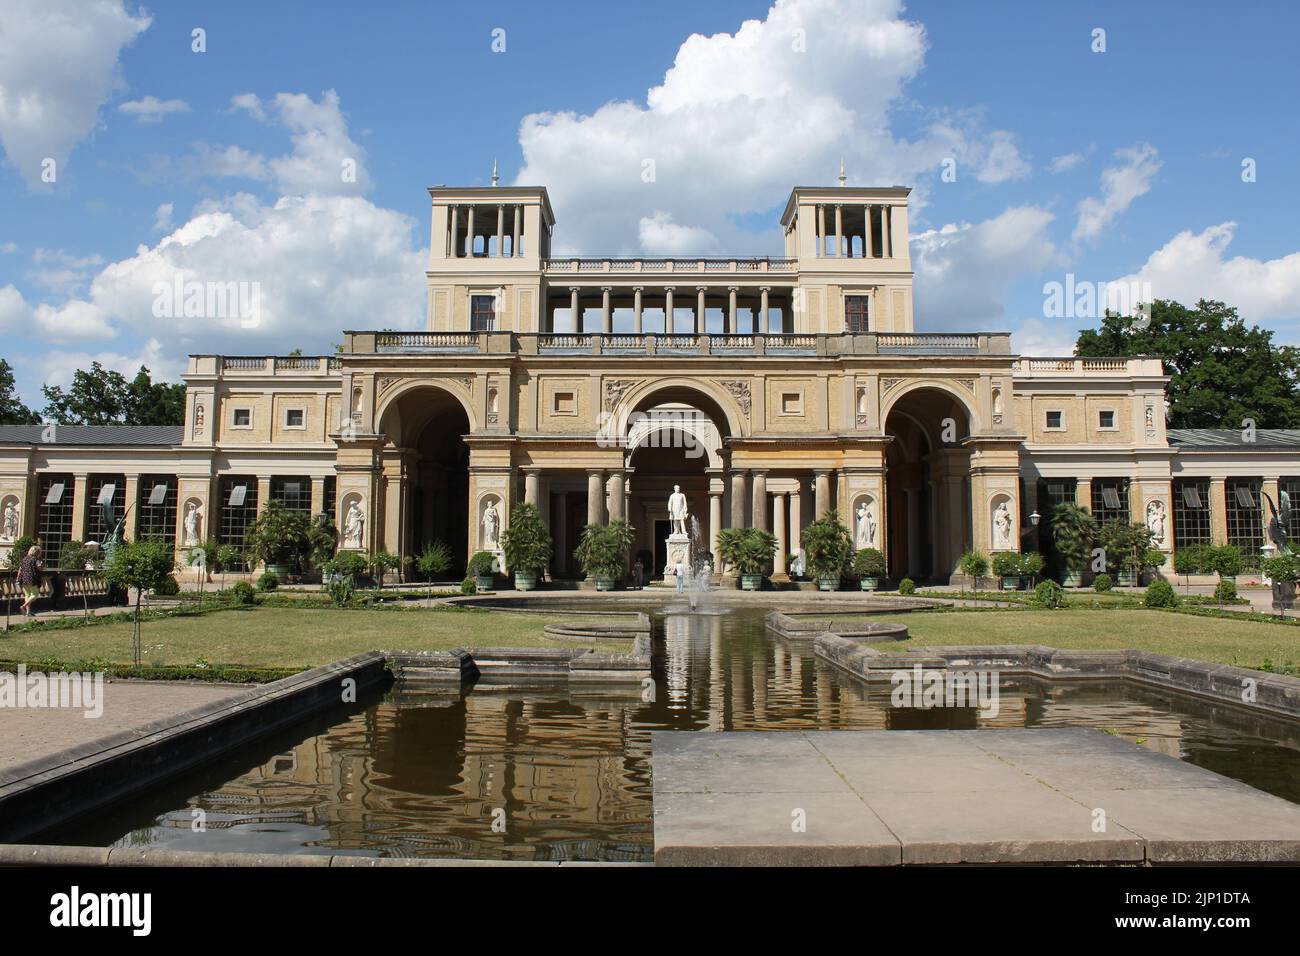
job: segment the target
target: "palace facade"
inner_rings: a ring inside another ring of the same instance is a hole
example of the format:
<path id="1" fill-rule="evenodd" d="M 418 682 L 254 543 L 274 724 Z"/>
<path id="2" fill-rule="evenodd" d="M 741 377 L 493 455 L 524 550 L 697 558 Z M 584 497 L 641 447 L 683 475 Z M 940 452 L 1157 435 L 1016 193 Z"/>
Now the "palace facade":
<path id="1" fill-rule="evenodd" d="M 1300 433 L 1166 430 L 1163 368 L 1157 358 L 1018 357 L 1007 332 L 919 333 L 914 330 L 907 189 L 838 186 L 794 188 L 781 217 L 785 245 L 780 257 L 551 256 L 555 219 L 545 187 L 433 188 L 426 330 L 415 332 L 349 330 L 338 354 L 318 357 L 193 355 L 188 362 L 185 425 L 169 428 L 42 426 L 0 428 L 0 514 L 6 515 L 0 548 L 22 534 L 40 535 L 48 549 L 105 535 L 95 503 L 103 497 L 128 510 L 127 537 L 160 536 L 182 552 L 189 538 L 237 545 L 266 501 L 334 518 L 348 548 L 412 556 L 437 539 L 463 554 L 493 549 L 517 502 L 537 505 L 556 539 L 553 577 L 577 576 L 572 550 L 584 524 L 627 518 L 646 565 L 661 569 L 672 485 L 680 485 L 711 551 L 725 526 L 757 526 L 777 535 L 774 577 L 785 576 L 803 525 L 834 508 L 847 520 L 858 543 L 884 550 L 892 576 L 947 580 L 964 550 L 1038 549 L 1041 516 L 1061 501 L 1077 501 L 1100 519 L 1146 520 L 1165 551 L 1191 543 L 1231 542 L 1257 554 L 1264 543 L 1263 496 L 1286 490 L 1300 502 Z"/>

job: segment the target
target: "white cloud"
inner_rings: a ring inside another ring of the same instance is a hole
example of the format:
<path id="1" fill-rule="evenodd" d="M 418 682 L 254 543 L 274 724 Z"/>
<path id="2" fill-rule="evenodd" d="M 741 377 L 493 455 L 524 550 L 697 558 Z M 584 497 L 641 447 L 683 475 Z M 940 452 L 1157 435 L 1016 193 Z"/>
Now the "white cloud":
<path id="1" fill-rule="evenodd" d="M 178 99 L 160 100 L 150 94 L 138 100 L 128 101 L 119 104 L 118 110 L 128 115 L 133 116 L 140 122 L 158 123 L 168 114 L 178 112 L 188 112 L 190 108 L 185 101 Z"/>
<path id="2" fill-rule="evenodd" d="M 1050 212 L 1034 206 L 1011 207 L 996 217 L 976 224 L 950 224 L 912 236 L 911 250 L 915 276 L 916 327 L 925 330 L 977 329 L 989 331 L 1006 327 L 1005 301 L 1008 290 L 1020 274 L 1061 263 L 1061 255 L 1047 233 L 1054 216 Z"/>
<path id="3" fill-rule="evenodd" d="M 1079 153 L 1068 153 L 1053 158 L 1049 165 L 1049 170 L 1054 174 L 1058 174 L 1066 172 L 1075 168 L 1081 164 L 1085 158 L 1083 154 Z"/>
<path id="4" fill-rule="evenodd" d="M 168 202 L 159 205 L 156 210 L 154 219 L 153 228 L 154 232 L 165 232 L 172 229 L 174 225 L 173 221 L 174 207 L 174 203 Z"/>
<path id="5" fill-rule="evenodd" d="M 1035 356 L 1070 356 L 1074 353 L 1078 335 L 1074 325 L 1057 320 L 1049 322 L 1038 318 L 1032 318 L 1022 321 L 1018 328 L 1013 331 L 1012 340 L 1012 350 L 1020 354 Z M 1089 324 L 1085 319 L 1076 324 L 1084 326 Z"/>
<path id="6" fill-rule="evenodd" d="M 54 159 L 60 176 L 74 146 L 94 128 L 100 107 L 118 85 L 117 62 L 121 50 L 151 24 L 148 14 L 131 15 L 119 0 L 8 0 L 0 24 L 0 142 L 10 163 L 15 166 L 30 188 L 40 188 L 43 160 Z"/>
<path id="7" fill-rule="evenodd" d="M 1227 248 L 1236 235 L 1237 223 L 1229 221 L 1208 228 L 1197 234 L 1189 230 L 1179 233 L 1149 257 L 1139 270 L 1114 281 L 1118 283 L 1149 282 L 1153 298 L 1171 299 L 1190 305 L 1202 298 L 1219 300 L 1236 307 L 1247 322 L 1280 322 L 1290 320 L 1292 324 L 1284 329 L 1288 342 L 1300 341 L 1300 331 L 1294 321 L 1300 318 L 1300 251 L 1276 259 L 1262 260 L 1241 256 L 1227 257 Z"/>
<path id="8" fill-rule="evenodd" d="M 664 212 L 657 212 L 651 216 L 642 218 L 639 223 L 638 235 L 641 248 L 646 252 L 668 255 L 702 254 L 713 251 L 718 239 L 704 228 L 679 225 L 673 222 L 671 214 Z"/>
<path id="9" fill-rule="evenodd" d="M 12 254 L 18 251 L 19 247 L 15 242 L 10 241 L 0 244 L 0 254 Z"/>
<path id="10" fill-rule="evenodd" d="M 105 263 L 100 255 L 78 256 L 59 250 L 37 248 L 32 255 L 32 261 L 38 268 L 29 271 L 27 275 L 33 282 L 50 291 L 67 295 L 72 295 L 80 291 L 91 277 L 95 269 Z"/>
<path id="11" fill-rule="evenodd" d="M 70 385 L 75 371 L 89 369 L 94 362 L 99 362 L 105 369 L 118 372 L 130 380 L 142 365 L 149 368 L 153 379 L 157 381 L 178 381 L 185 367 L 184 363 L 167 357 L 160 342 L 152 338 L 143 343 L 139 352 L 132 354 L 110 351 L 97 352 L 53 350 L 44 354 L 38 361 L 41 371 L 42 384 L 65 387 Z"/>
<path id="12" fill-rule="evenodd" d="M 44 303 L 31 306 L 13 285 L 0 286 L 0 331 L 36 339 L 46 344 L 60 344 L 70 341 L 108 339 L 116 334 L 93 303 L 72 299 L 57 308 Z"/>
<path id="13" fill-rule="evenodd" d="M 771 251 L 781 244 L 776 227 L 758 236 L 739 227 L 736 218 L 779 208 L 792 184 L 833 184 L 841 156 L 845 156 L 850 183 L 911 183 L 924 174 L 934 174 L 947 156 L 985 166 L 993 179 L 1019 174 L 1018 155 L 1007 137 L 994 149 L 980 146 L 963 123 L 933 123 L 913 140 L 898 139 L 890 130 L 890 110 L 901 105 L 903 87 L 922 67 L 927 43 L 923 27 L 902 19 L 902 0 L 776 0 L 763 20 L 746 20 L 733 34 L 693 35 L 682 43 L 661 84 L 648 91 L 644 102 L 609 102 L 589 114 L 559 111 L 530 114 L 521 121 L 519 140 L 524 159 L 517 183 L 548 186 L 559 220 L 555 239 L 558 252 L 645 252 L 644 242 L 678 242 L 681 228 L 700 229 L 728 251 Z"/>
<path id="14" fill-rule="evenodd" d="M 9 333 L 24 331 L 31 318 L 31 312 L 22 294 L 11 283 L 0 287 L 0 332 Z"/>
<path id="15" fill-rule="evenodd" d="M 976 179 L 984 183 L 994 184 L 1026 178 L 1031 171 L 1031 166 L 1020 154 L 1011 132 L 998 130 L 990 134 L 989 141 L 982 160 L 976 173 Z"/>
<path id="16" fill-rule="evenodd" d="M 1115 156 L 1122 163 L 1104 169 L 1101 178 L 1101 197 L 1086 197 L 1078 205 L 1078 218 L 1073 237 L 1076 241 L 1094 239 L 1107 226 L 1126 211 L 1134 200 L 1149 191 L 1153 178 L 1162 165 L 1155 147 L 1149 144 L 1141 144 L 1136 147 L 1116 150 Z"/>

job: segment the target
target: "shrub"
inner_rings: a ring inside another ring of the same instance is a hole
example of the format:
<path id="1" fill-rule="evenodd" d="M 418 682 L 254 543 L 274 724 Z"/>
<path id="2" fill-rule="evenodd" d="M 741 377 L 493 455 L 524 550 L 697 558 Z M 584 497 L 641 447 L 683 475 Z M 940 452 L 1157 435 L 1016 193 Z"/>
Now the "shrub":
<path id="1" fill-rule="evenodd" d="M 1103 572 L 1096 575 L 1093 582 L 1093 590 L 1099 593 L 1104 593 L 1110 591 L 1114 586 L 1114 582 L 1112 578 L 1108 573 Z"/>
<path id="2" fill-rule="evenodd" d="M 387 551 L 379 551 L 372 555 L 370 560 L 377 572 L 375 580 L 381 589 L 387 572 L 393 570 L 400 570 L 403 564 L 403 559 L 397 555 Z"/>
<path id="3" fill-rule="evenodd" d="M 972 550 L 966 552 L 961 556 L 959 564 L 962 573 L 974 579 L 986 576 L 989 568 L 988 558 L 980 552 Z"/>
<path id="4" fill-rule="evenodd" d="M 836 511 L 831 510 L 811 523 L 801 531 L 800 542 L 804 550 L 806 565 L 814 577 L 839 577 L 847 570 L 853 558 L 854 550 L 849 530 L 840 520 Z"/>
<path id="5" fill-rule="evenodd" d="M 1235 581 L 1231 580 L 1222 580 L 1216 584 L 1214 592 L 1214 598 L 1215 602 L 1224 604 L 1231 603 L 1235 603 L 1238 599 L 1238 593 Z"/>
<path id="6" fill-rule="evenodd" d="M 425 577 L 426 581 L 431 582 L 436 578 L 446 575 L 450 570 L 452 563 L 452 553 L 449 547 L 440 540 L 427 545 L 415 561 L 416 568 Z"/>
<path id="7" fill-rule="evenodd" d="M 1068 572 L 1082 572 L 1089 554 L 1097 539 L 1098 529 L 1096 521 L 1088 511 L 1071 502 L 1061 502 L 1053 511 L 1050 524 L 1052 539 L 1057 552 L 1061 557 Z"/>
<path id="8" fill-rule="evenodd" d="M 1241 550 L 1231 545 L 1223 545 L 1207 548 L 1204 555 L 1203 570 L 1216 573 L 1222 578 L 1235 576 L 1242 573 L 1244 566 Z"/>
<path id="9" fill-rule="evenodd" d="M 157 596 L 165 597 L 178 595 L 180 591 L 179 585 L 173 574 L 169 574 L 160 579 L 153 589 L 153 593 Z"/>
<path id="10" fill-rule="evenodd" d="M 245 538 L 245 546 L 253 563 L 263 563 L 267 565 L 282 565 L 297 569 L 307 562 L 313 550 L 312 521 L 308 513 L 287 509 L 280 502 L 272 500 L 268 502 L 248 529 Z"/>
<path id="11" fill-rule="evenodd" d="M 370 566 L 366 556 L 360 553 L 352 551 L 346 551 L 338 553 L 325 564 L 325 571 L 334 576 L 345 576 L 350 578 L 363 577 L 369 572 Z"/>
<path id="12" fill-rule="evenodd" d="M 535 505 L 525 502 L 513 506 L 510 517 L 510 525 L 501 533 L 501 545 L 508 567 L 517 572 L 537 574 L 545 570 L 551 559 L 553 551 L 552 538 Z"/>
<path id="13" fill-rule="evenodd" d="M 497 558 L 493 553 L 485 551 L 479 551 L 472 556 L 467 567 L 467 577 L 472 578 L 481 575 L 490 575 L 494 573 L 493 566 Z"/>
<path id="14" fill-rule="evenodd" d="M 586 574 L 593 577 L 619 579 L 627 565 L 627 557 L 634 540 L 634 529 L 624 520 L 616 520 L 607 525 L 589 524 L 584 529 L 574 554 Z"/>
<path id="15" fill-rule="evenodd" d="M 1300 580 L 1300 556 L 1290 553 L 1283 553 L 1271 558 L 1264 559 L 1261 563 L 1261 570 L 1273 581 L 1287 583 L 1295 583 Z"/>
<path id="16" fill-rule="evenodd" d="M 353 602 L 354 594 L 353 580 L 351 575 L 338 574 L 331 578 L 326 587 L 327 592 L 334 606 L 339 607 L 347 607 Z"/>
<path id="17" fill-rule="evenodd" d="M 256 599 L 254 587 L 246 581 L 239 581 L 230 588 L 228 593 L 237 604 L 244 605 L 253 605 Z"/>
<path id="18" fill-rule="evenodd" d="M 1023 565 L 1022 556 L 1015 552 L 999 552 L 993 555 L 992 564 L 993 573 L 1001 577 L 1012 577 L 1019 576 L 1023 573 Z"/>
<path id="19" fill-rule="evenodd" d="M 1180 548 L 1173 553 L 1173 570 L 1177 574 L 1186 576 L 1203 572 L 1205 546 L 1197 544 Z"/>
<path id="20" fill-rule="evenodd" d="M 17 538 L 11 547 L 6 563 L 8 568 L 15 569 L 19 567 L 22 559 L 30 548 L 36 544 L 36 539 L 29 535 L 24 535 Z"/>
<path id="21" fill-rule="evenodd" d="M 909 577 L 904 577 L 899 584 L 899 593 L 902 595 L 911 595 L 915 593 L 916 587 L 915 582 Z"/>
<path id="22" fill-rule="evenodd" d="M 722 558 L 736 567 L 741 575 L 761 575 L 772 560 L 776 545 L 776 539 L 773 534 L 753 527 L 723 529 L 719 536 L 719 550 Z"/>
<path id="23" fill-rule="evenodd" d="M 59 568 L 65 570 L 82 570 L 99 555 L 98 549 L 87 546 L 80 541 L 71 540 L 64 543 L 59 553 L 58 564 Z"/>
<path id="24" fill-rule="evenodd" d="M 853 566 L 853 573 L 859 577 L 879 577 L 885 574 L 885 558 L 882 552 L 875 548 L 865 548 L 857 551 L 854 557 Z"/>
<path id="25" fill-rule="evenodd" d="M 1172 586 L 1167 581 L 1157 580 L 1148 587 L 1144 599 L 1144 605 L 1148 607 L 1174 607 L 1179 603 L 1178 598 Z"/>
<path id="26" fill-rule="evenodd" d="M 238 547 L 231 545 L 219 545 L 215 549 L 208 551 L 209 559 L 215 555 L 216 562 L 223 573 L 240 569 L 247 568 L 247 555 Z"/>
<path id="27" fill-rule="evenodd" d="M 279 578 L 274 572 L 268 571 L 260 576 L 257 582 L 257 589 L 263 591 L 273 591 L 279 586 Z"/>
<path id="28" fill-rule="evenodd" d="M 1057 609 L 1065 607 L 1064 590 L 1056 581 L 1047 580 L 1038 584 L 1033 593 L 1031 602 L 1034 606 L 1047 609 Z"/>
<path id="29" fill-rule="evenodd" d="M 1021 573 L 1030 577 L 1035 577 L 1041 574 L 1045 565 L 1045 560 L 1042 554 L 1035 552 L 1029 552 L 1021 555 Z"/>
<path id="30" fill-rule="evenodd" d="M 316 516 L 309 529 L 309 543 L 308 560 L 313 567 L 323 569 L 336 552 L 338 543 L 338 530 L 329 514 L 322 512 Z"/>
<path id="31" fill-rule="evenodd" d="M 462 595 L 473 595 L 477 593 L 477 588 L 476 583 L 472 577 L 467 577 L 462 580 L 460 588 Z"/>

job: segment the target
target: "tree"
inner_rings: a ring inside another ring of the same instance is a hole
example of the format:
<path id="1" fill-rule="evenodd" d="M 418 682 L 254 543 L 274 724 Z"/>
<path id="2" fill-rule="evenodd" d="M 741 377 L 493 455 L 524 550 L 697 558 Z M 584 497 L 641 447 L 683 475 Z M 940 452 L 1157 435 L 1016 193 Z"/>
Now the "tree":
<path id="1" fill-rule="evenodd" d="M 1170 407 L 1169 426 L 1177 428 L 1242 428 L 1242 419 L 1253 419 L 1257 428 L 1300 427 L 1300 349 L 1272 345 L 1272 332 L 1243 322 L 1236 309 L 1218 301 L 1200 300 L 1193 309 L 1174 301 L 1156 299 L 1151 305 L 1150 324 L 1141 329 L 1134 318 L 1107 314 L 1098 330 L 1081 330 L 1076 351 L 1083 357 L 1158 355 L 1171 379 L 1167 392 Z"/>
<path id="2" fill-rule="evenodd" d="M 7 360 L 0 358 L 0 425 L 17 425 L 38 424 L 41 420 L 39 414 L 22 403 L 15 389 L 15 380 L 12 369 Z"/>
<path id="3" fill-rule="evenodd" d="M 133 655 L 135 668 L 139 669 L 141 665 L 140 626 L 139 616 L 142 592 L 160 587 L 165 579 L 169 577 L 175 568 L 175 561 L 171 546 L 164 543 L 147 541 L 123 544 L 116 549 L 112 559 L 106 565 L 103 571 L 103 578 L 111 585 L 125 589 L 136 588 L 136 596 L 133 617 Z"/>
<path id="4" fill-rule="evenodd" d="M 76 370 L 67 392 L 61 386 L 43 386 L 42 391 L 46 400 L 45 417 L 60 424 L 87 425 L 179 425 L 184 423 L 184 388 L 183 384 L 153 383 L 148 368 L 141 366 L 134 379 L 128 381 L 121 373 L 106 369 L 98 362 L 93 362 L 90 370 Z"/>

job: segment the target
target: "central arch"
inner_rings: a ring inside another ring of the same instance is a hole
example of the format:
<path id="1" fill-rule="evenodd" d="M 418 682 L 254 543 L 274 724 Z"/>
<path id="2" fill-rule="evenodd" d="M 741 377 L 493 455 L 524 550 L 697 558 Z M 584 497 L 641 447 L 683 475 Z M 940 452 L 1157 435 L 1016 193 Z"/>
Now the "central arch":
<path id="1" fill-rule="evenodd" d="M 894 397 L 885 408 L 885 432 L 891 439 L 886 450 L 886 498 L 888 505 L 886 553 L 892 576 L 947 582 L 972 539 L 970 477 L 970 453 L 965 444 L 971 433 L 974 412 L 961 392 L 946 383 L 925 383 L 909 389 Z"/>
<path id="2" fill-rule="evenodd" d="M 383 455 L 401 459 L 404 473 L 401 502 L 386 501 L 386 508 L 399 507 L 401 542 L 389 542 L 387 548 L 414 557 L 434 541 L 448 545 L 459 570 L 464 566 L 469 545 L 469 448 L 465 439 L 472 429 L 469 414 L 460 397 L 449 390 L 435 385 L 420 383 L 406 387 L 389 399 L 380 411 L 380 430 L 387 438 Z"/>

